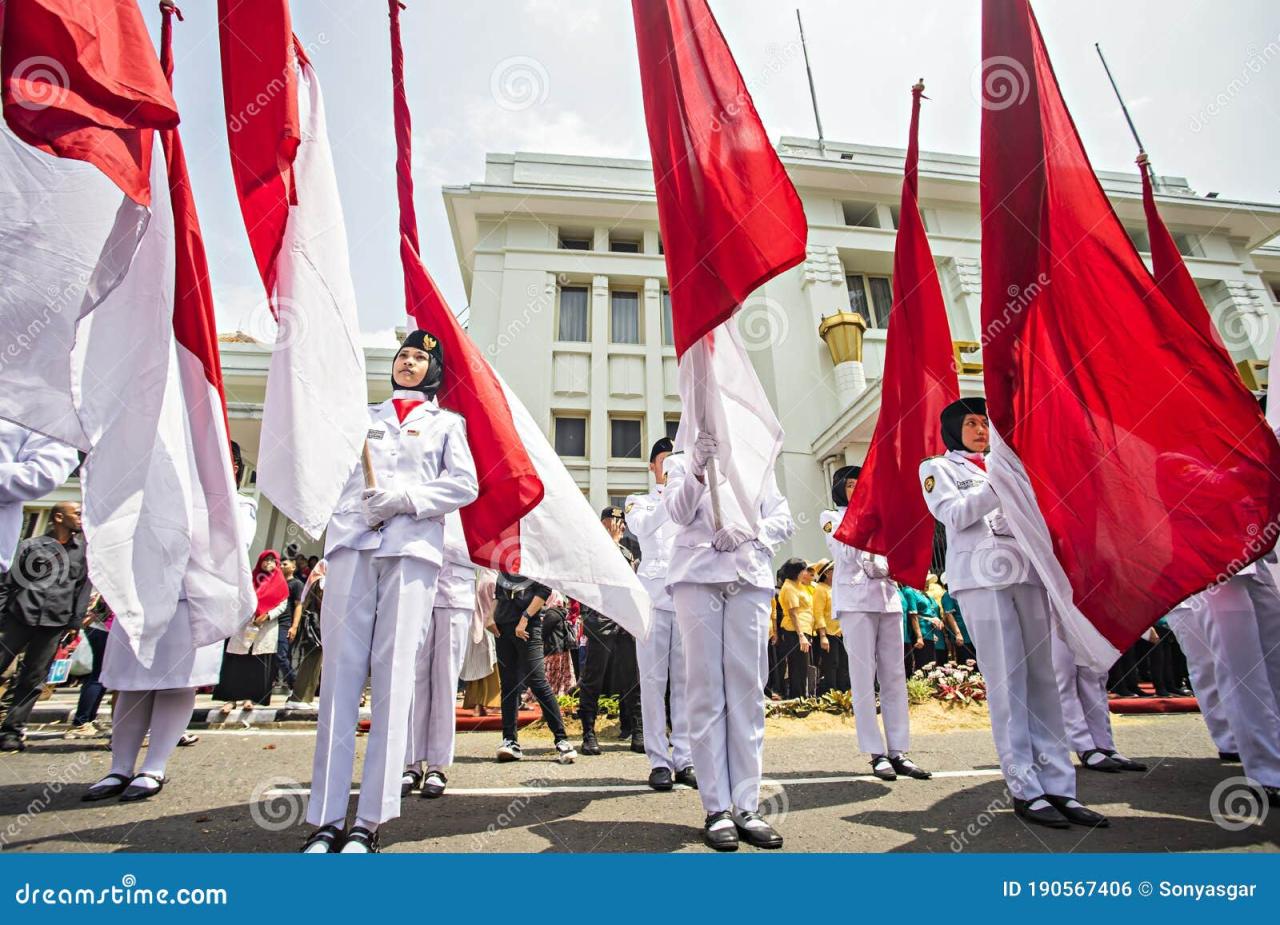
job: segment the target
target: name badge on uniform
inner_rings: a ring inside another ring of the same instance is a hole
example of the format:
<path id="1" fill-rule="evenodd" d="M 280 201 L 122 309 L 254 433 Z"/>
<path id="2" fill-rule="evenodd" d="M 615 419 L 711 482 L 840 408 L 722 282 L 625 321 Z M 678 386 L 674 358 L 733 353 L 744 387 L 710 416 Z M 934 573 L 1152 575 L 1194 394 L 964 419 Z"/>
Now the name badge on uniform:
<path id="1" fill-rule="evenodd" d="M 382 439 L 385 435 L 386 431 L 381 429 L 370 429 L 367 434 L 367 439 L 374 440 Z"/>
<path id="2" fill-rule="evenodd" d="M 971 479 L 970 479 L 957 482 L 956 486 L 958 490 L 966 490 L 980 484 L 977 480 Z"/>
<path id="3" fill-rule="evenodd" d="M 420 435 L 420 431 L 413 429 L 409 429 L 404 432 L 408 436 L 415 437 Z"/>

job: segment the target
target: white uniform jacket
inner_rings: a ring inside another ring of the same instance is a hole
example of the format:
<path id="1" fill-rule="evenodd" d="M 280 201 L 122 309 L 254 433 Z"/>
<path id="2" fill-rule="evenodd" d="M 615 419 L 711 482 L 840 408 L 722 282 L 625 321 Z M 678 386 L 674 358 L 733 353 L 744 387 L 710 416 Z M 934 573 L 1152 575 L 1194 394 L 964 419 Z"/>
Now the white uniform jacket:
<path id="1" fill-rule="evenodd" d="M 439 572 L 434 608 L 474 610 L 475 605 L 476 567 L 472 562 L 466 542 L 460 515 L 457 511 L 448 514 L 445 519 L 443 563 Z"/>
<path id="2" fill-rule="evenodd" d="M 671 454 L 664 463 L 668 481 L 661 496 L 669 517 L 677 526 L 666 583 L 668 589 L 680 582 L 704 584 L 739 582 L 771 591 L 776 583 L 771 562 L 776 549 L 793 534 L 795 527 L 786 499 L 782 496 L 771 474 L 762 503 L 756 536 L 729 553 L 716 550 L 711 546 L 715 533 L 710 495 L 705 484 L 689 474 L 687 458 L 684 454 Z"/>
<path id="3" fill-rule="evenodd" d="M 367 441 L 377 488 L 406 491 L 413 511 L 392 516 L 376 530 L 367 525 L 363 500 L 365 485 L 362 465 L 358 461 L 348 478 L 327 531 L 325 556 L 339 549 L 375 550 L 375 557 L 411 556 L 439 566 L 443 561 L 445 515 L 477 499 L 478 482 L 474 461 L 468 445 L 464 418 L 440 408 L 434 400 L 424 401 L 399 422 L 391 399 L 369 408 L 370 422 Z"/>
<path id="4" fill-rule="evenodd" d="M 679 526 L 672 521 L 662 500 L 664 486 L 657 486 L 650 492 L 627 496 L 624 509 L 627 526 L 640 543 L 641 559 L 637 575 L 650 598 L 654 609 L 673 611 L 674 606 L 666 587 L 667 575 Z"/>
<path id="5" fill-rule="evenodd" d="M 19 539 L 24 504 L 45 496 L 65 482 L 78 463 L 78 455 L 75 448 L 7 421 L 0 421 L 0 571 L 8 570 Z"/>
<path id="6" fill-rule="evenodd" d="M 979 589 L 998 589 L 1017 584 L 1042 584 L 1032 564 L 1012 534 L 1000 509 L 1000 502 L 983 468 L 968 459 L 965 453 L 954 451 L 922 461 L 919 471 L 925 502 L 933 516 L 945 525 L 947 537 L 946 579 L 949 592 Z"/>
<path id="7" fill-rule="evenodd" d="M 842 507 L 836 510 L 823 512 L 820 522 L 833 564 L 832 587 L 832 614 L 855 612 L 884 613 L 902 611 L 902 604 L 896 583 L 890 578 L 887 559 L 845 544 L 833 535 L 843 520 L 846 508 Z"/>

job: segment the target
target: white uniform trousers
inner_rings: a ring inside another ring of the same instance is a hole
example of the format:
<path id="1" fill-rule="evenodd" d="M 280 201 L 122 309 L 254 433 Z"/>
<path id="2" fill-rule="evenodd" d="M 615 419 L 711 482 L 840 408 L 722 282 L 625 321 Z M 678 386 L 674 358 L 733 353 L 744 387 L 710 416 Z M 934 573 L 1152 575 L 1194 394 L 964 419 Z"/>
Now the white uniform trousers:
<path id="1" fill-rule="evenodd" d="M 645 749 L 651 768 L 665 767 L 675 772 L 692 765 L 686 695 L 686 657 L 683 643 L 673 610 L 651 608 L 651 631 L 646 640 L 636 640 L 636 654 L 640 675 L 642 713 Z M 668 737 L 666 696 L 670 681 L 670 733 Z"/>
<path id="2" fill-rule="evenodd" d="M 1280 786 L 1280 712 L 1266 672 L 1256 614 L 1247 586 L 1251 579 L 1240 576 L 1203 592 L 1195 600 L 1195 607 L 1209 609 L 1205 619 L 1212 623 L 1211 640 L 1219 689 L 1245 774 L 1263 786 Z"/>
<path id="3" fill-rule="evenodd" d="M 745 812 L 757 812 L 763 763 L 764 723 L 763 690 L 766 672 L 769 614 L 772 590 L 730 583 L 677 583 L 670 588 L 686 658 L 686 683 L 691 751 L 702 803 L 707 814 L 736 808 Z"/>
<path id="4" fill-rule="evenodd" d="M 977 589 L 954 592 L 974 639 L 980 669 L 985 680 L 994 741 L 1006 784 L 1014 798 L 1031 799 L 1046 794 L 1074 798 L 1076 794 L 1076 773 L 1070 757 L 1053 663 L 1049 606 L 1045 590 L 1037 585 L 1017 584 L 999 590 Z"/>
<path id="5" fill-rule="evenodd" d="M 405 762 L 407 766 L 423 761 L 430 767 L 442 769 L 452 764 L 455 750 L 457 689 L 474 610 L 437 607 L 433 611 L 426 635 L 417 657 L 414 696 Z"/>
<path id="6" fill-rule="evenodd" d="M 423 637 L 423 620 L 430 620 L 439 566 L 412 557 L 375 557 L 373 552 L 341 548 L 328 555 L 325 594 L 321 616 L 323 646 L 321 691 L 311 789 L 307 818 L 312 825 L 339 823 L 346 817 L 353 772 L 360 697 L 366 680 L 371 678 L 372 712 L 356 817 L 371 823 L 383 823 L 400 815 L 400 785 L 412 704 L 417 652 Z"/>
<path id="7" fill-rule="evenodd" d="M 1265 562 L 1257 562 L 1256 567 L 1260 573 L 1258 577 L 1250 579 L 1246 585 L 1255 612 L 1267 676 L 1275 698 L 1280 704 L 1280 589 L 1277 585 L 1277 576 L 1273 570 L 1275 566 Z"/>
<path id="8" fill-rule="evenodd" d="M 859 749 L 871 755 L 901 755 L 909 749 L 908 703 L 903 650 L 901 613 L 869 612 L 839 612 L 838 617 L 843 633 L 843 643 L 848 654 L 852 699 Z M 875 684 L 878 676 L 880 685 L 880 717 L 877 717 Z"/>
<path id="9" fill-rule="evenodd" d="M 1076 664 L 1071 649 L 1062 636 L 1056 631 L 1051 635 L 1053 664 L 1067 739 L 1071 748 L 1079 754 L 1097 749 L 1115 751 L 1107 693 L 1107 675 Z"/>
<path id="10" fill-rule="evenodd" d="M 1233 753 L 1237 751 L 1236 741 L 1231 729 L 1218 685 L 1211 640 L 1212 626 L 1204 620 L 1208 610 L 1184 607 L 1167 614 L 1167 620 L 1186 658 L 1191 682 L 1199 708 L 1215 747 L 1220 752 Z"/>

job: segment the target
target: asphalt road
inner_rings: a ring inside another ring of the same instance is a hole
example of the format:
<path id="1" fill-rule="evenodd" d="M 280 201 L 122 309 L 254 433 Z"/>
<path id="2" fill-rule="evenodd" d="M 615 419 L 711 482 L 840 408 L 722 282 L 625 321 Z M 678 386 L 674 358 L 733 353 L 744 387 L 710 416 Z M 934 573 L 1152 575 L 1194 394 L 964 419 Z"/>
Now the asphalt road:
<path id="1" fill-rule="evenodd" d="M 1209 801 L 1217 785 L 1241 774 L 1239 766 L 1219 763 L 1198 714 L 1115 719 L 1121 750 L 1152 763 L 1148 774 L 1079 773 L 1081 800 L 1112 817 L 1111 829 L 1055 831 L 1029 828 L 1013 815 L 995 765 L 989 732 L 971 731 L 915 736 L 912 755 L 919 764 L 940 773 L 932 781 L 877 782 L 856 748 L 851 728 L 815 733 L 771 734 L 766 745 L 765 806 L 792 851 L 927 851 L 946 852 L 1275 851 L 1280 845 L 1280 809 L 1258 824 L 1241 815 L 1243 804 L 1219 796 L 1227 814 L 1214 821 Z M 65 741 L 56 730 L 33 732 L 26 753 L 0 755 L 0 851 L 65 851 L 291 852 L 298 849 L 308 830 L 303 818 L 314 740 L 312 729 L 267 729 L 250 731 L 206 730 L 195 747 L 179 749 L 169 765 L 170 782 L 159 796 L 141 804 L 81 803 L 83 789 L 108 771 L 109 756 L 102 742 Z M 521 763 L 498 765 L 493 759 L 497 733 L 461 733 L 448 795 L 438 801 L 407 797 L 401 818 L 384 828 L 384 850 L 396 852 L 705 851 L 698 835 L 703 812 L 694 791 L 652 792 L 644 784 L 648 764 L 609 737 L 604 755 L 562 767 L 551 760 L 550 740 L 522 734 L 527 756 Z"/>

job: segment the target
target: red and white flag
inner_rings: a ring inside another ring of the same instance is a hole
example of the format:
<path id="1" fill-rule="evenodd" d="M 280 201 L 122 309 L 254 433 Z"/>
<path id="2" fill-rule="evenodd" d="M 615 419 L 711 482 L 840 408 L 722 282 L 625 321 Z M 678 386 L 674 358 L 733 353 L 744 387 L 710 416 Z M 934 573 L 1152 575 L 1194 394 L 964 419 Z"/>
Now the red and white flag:
<path id="1" fill-rule="evenodd" d="M 984 365 L 993 442 L 989 471 L 1009 522 L 1045 582 L 1078 661 L 1104 668 L 1172 606 L 1262 556 L 1273 546 L 1280 503 L 1280 448 L 1250 395 L 1195 319 L 1169 301 L 1142 262 L 1097 182 L 1059 89 L 1028 0 L 983 0 L 983 113 L 981 163 Z"/>
<path id="2" fill-rule="evenodd" d="M 342 209 L 329 146 L 323 101 L 317 76 L 293 35 L 287 0 L 256 0 L 252 3 L 219 0 L 219 25 L 224 101 L 233 174 L 251 246 L 278 326 L 269 369 L 257 463 L 257 487 L 310 537 L 318 537 L 331 517 L 347 478 L 358 461 L 367 430 L 367 380 Z"/>
<path id="3" fill-rule="evenodd" d="M 762 284 L 804 260 L 808 226 L 799 197 L 769 141 L 742 77 L 706 0 L 632 0 L 641 80 L 672 307 L 674 342 L 679 360 L 679 388 L 684 411 L 676 443 L 681 449 L 690 447 L 700 431 L 713 434 L 719 442 L 720 477 L 730 490 L 720 497 L 723 523 L 754 527 L 782 442 L 782 431 L 731 319 L 744 300 Z"/>
<path id="4" fill-rule="evenodd" d="M 518 397 L 508 389 L 456 318 L 422 262 L 413 196 L 410 110 L 404 91 L 403 58 L 399 27 L 400 3 L 389 0 L 401 256 L 405 279 L 406 307 L 412 323 L 437 337 L 445 355 L 444 379 L 438 397 L 440 404 L 466 418 L 468 439 L 478 472 L 480 495 L 460 512 L 471 558 L 479 565 L 525 575 L 597 610 L 642 639 L 649 632 L 649 598 L 563 463 Z"/>
<path id="5" fill-rule="evenodd" d="M 81 472 L 83 515 L 91 580 L 107 600 L 141 661 L 148 665 L 183 592 L 192 603 L 193 636 L 198 645 L 223 639 L 236 627 L 241 593 L 249 592 L 247 564 L 236 536 L 226 426 L 220 390 L 205 370 L 218 367 L 215 345 L 211 357 L 198 334 L 207 304 L 189 289 L 206 278 L 189 187 L 176 142 L 177 109 L 135 3 L 122 0 L 9 0 L 0 55 L 6 123 L 20 139 L 5 132 L 0 149 L 0 195 L 3 199 L 0 269 L 9 284 L 0 291 L 0 339 L 18 346 L 0 370 L 0 414 L 74 445 L 89 454 Z"/>
<path id="6" fill-rule="evenodd" d="M 923 85 L 913 88 L 913 103 L 894 258 L 893 300 L 887 336 L 880 410 L 870 447 L 842 522 L 834 534 L 837 539 L 856 548 L 887 556 L 891 578 L 916 588 L 923 587 L 932 562 L 935 524 L 919 490 L 919 461 L 945 452 L 939 428 L 941 410 L 960 397 L 946 309 L 937 271 L 919 209 L 918 193 L 919 119 Z"/>

